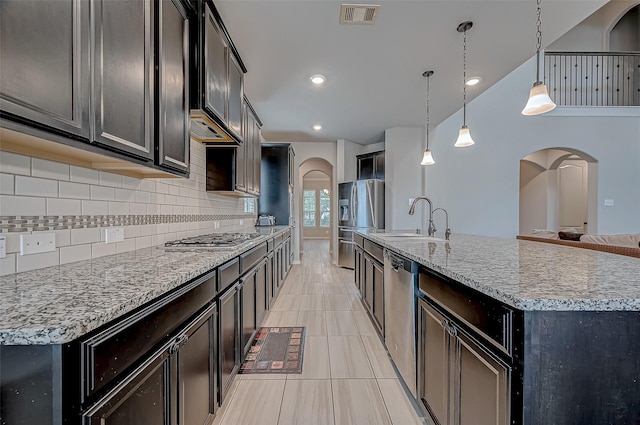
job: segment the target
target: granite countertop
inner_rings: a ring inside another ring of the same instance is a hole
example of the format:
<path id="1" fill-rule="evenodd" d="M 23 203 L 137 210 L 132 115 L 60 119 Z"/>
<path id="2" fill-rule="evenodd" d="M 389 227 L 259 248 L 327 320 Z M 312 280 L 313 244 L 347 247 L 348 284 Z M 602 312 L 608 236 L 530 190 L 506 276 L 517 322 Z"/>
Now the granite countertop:
<path id="1" fill-rule="evenodd" d="M 493 238 L 480 236 L 452 234 L 449 242 L 445 241 L 430 242 L 425 239 L 407 237 L 387 239 L 378 230 L 378 235 L 372 232 L 360 233 L 365 237 L 391 250 L 465 285 L 518 309 L 531 310 L 640 311 L 640 259 L 579 248 L 530 241 Z"/>
<path id="2" fill-rule="evenodd" d="M 261 236 L 237 247 L 224 249 L 183 249 L 175 251 L 159 246 L 83 261 L 0 277 L 0 345 L 58 344 L 69 342 L 113 320 L 203 274 L 274 236 L 287 230 L 289 226 L 256 227 Z"/>

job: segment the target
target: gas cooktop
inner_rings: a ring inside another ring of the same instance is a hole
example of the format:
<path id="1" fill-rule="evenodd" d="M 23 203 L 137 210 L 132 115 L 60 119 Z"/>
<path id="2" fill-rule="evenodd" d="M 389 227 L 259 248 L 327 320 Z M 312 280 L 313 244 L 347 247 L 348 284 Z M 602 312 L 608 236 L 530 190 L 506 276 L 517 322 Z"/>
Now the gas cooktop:
<path id="1" fill-rule="evenodd" d="M 261 236 L 259 233 L 214 233 L 212 234 L 204 235 L 166 242 L 164 248 L 223 248 L 236 247 L 250 241 L 255 238 Z"/>

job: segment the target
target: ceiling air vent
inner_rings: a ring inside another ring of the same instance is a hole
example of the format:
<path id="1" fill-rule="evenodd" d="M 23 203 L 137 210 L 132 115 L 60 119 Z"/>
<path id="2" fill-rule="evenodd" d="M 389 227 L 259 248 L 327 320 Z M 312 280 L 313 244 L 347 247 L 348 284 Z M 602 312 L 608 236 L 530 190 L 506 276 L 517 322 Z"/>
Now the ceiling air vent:
<path id="1" fill-rule="evenodd" d="M 341 7 L 340 20 L 340 24 L 374 24 L 377 16 L 380 5 L 358 4 L 342 4 Z"/>

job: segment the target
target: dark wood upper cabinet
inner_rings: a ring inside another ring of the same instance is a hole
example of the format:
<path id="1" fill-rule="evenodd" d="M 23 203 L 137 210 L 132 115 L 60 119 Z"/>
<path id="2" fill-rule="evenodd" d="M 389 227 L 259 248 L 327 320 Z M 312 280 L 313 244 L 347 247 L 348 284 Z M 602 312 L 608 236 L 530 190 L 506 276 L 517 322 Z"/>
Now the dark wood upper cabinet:
<path id="1" fill-rule="evenodd" d="M 87 2 L 75 0 L 62 0 L 53 2 L 31 1 L 1 1 L 0 6 L 0 77 L 0 109 L 28 122 L 89 139 L 89 6 Z"/>
<path id="2" fill-rule="evenodd" d="M 157 165 L 185 172 L 189 171 L 190 136 L 189 138 L 190 125 L 188 92 L 189 78 L 189 60 L 188 56 L 189 30 L 190 21 L 188 11 L 181 2 L 174 0 L 166 0 L 161 2 L 158 8 L 157 67 L 158 76 L 157 115 Z"/>
<path id="3" fill-rule="evenodd" d="M 96 143 L 146 159 L 153 160 L 154 122 L 154 8 L 158 5 L 150 0 L 136 1 L 124 1 L 93 0 L 91 18 L 94 32 L 92 64 L 93 94 L 94 98 L 92 115 L 93 123 L 91 140 Z"/>
<path id="4" fill-rule="evenodd" d="M 385 176 L 385 151 L 380 151 L 359 155 L 356 156 L 357 166 L 357 180 L 370 179 L 379 179 L 384 180 Z"/>
<path id="5" fill-rule="evenodd" d="M 228 83 L 228 76 L 227 72 L 228 62 L 228 47 L 221 29 L 220 29 L 210 4 L 209 7 L 205 7 L 204 27 L 202 31 L 204 32 L 203 46 L 204 52 L 202 63 L 204 82 L 203 88 L 204 100 L 204 105 L 208 112 L 215 114 L 222 122 L 226 121 L 227 113 Z"/>
<path id="6" fill-rule="evenodd" d="M 238 137 L 242 137 L 243 110 L 244 88 L 244 73 L 237 60 L 233 55 L 229 55 L 228 60 L 228 96 L 227 121 L 229 129 Z"/>

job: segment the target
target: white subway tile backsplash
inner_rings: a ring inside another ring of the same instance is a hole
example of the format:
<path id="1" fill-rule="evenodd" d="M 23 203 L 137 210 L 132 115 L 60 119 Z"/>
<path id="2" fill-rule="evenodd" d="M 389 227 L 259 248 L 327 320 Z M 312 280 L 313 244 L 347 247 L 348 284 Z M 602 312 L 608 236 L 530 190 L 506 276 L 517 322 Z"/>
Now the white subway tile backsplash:
<path id="1" fill-rule="evenodd" d="M 60 264 L 65 264 L 74 262 L 78 261 L 87 260 L 91 259 L 91 245 L 87 244 L 81 245 L 75 245 L 67 247 L 60 248 Z"/>
<path id="2" fill-rule="evenodd" d="M 0 173 L 0 194 L 13 195 L 14 193 L 15 176 L 11 174 Z M 4 165 L 3 168 L 4 171 Z"/>
<path id="3" fill-rule="evenodd" d="M 160 214 L 160 206 L 156 204 L 148 204 L 146 210 L 147 210 L 146 214 L 149 215 L 156 215 Z"/>
<path id="4" fill-rule="evenodd" d="M 5 216 L 10 216 L 23 215 L 32 216 L 45 215 L 45 199 L 37 197 L 16 196 L 10 195 L 0 195 L 0 215 Z"/>
<path id="5" fill-rule="evenodd" d="M 70 165 L 70 180 L 74 182 L 92 184 L 99 184 L 99 174 L 97 170 L 89 169 L 81 167 Z"/>
<path id="6" fill-rule="evenodd" d="M 91 200 L 98 200 L 115 201 L 116 199 L 115 191 L 116 189 L 112 187 L 98 186 L 93 185 L 89 188 L 91 188 Z"/>
<path id="7" fill-rule="evenodd" d="M 4 151 L 0 151 L 0 162 L 3 174 L 4 173 L 20 175 L 31 175 L 31 158 L 27 156 L 16 154 L 10 152 Z"/>
<path id="8" fill-rule="evenodd" d="M 55 266 L 59 265 L 60 257 L 59 249 L 54 251 L 43 253 L 28 255 L 16 255 L 16 271 L 17 273 L 28 271 L 46 267 Z"/>
<path id="9" fill-rule="evenodd" d="M 31 164 L 32 170 L 31 175 L 35 177 L 40 177 L 65 181 L 69 181 L 70 177 L 70 165 L 37 158 L 32 158 Z"/>
<path id="10" fill-rule="evenodd" d="M 22 232 L 20 233 L 4 233 L 3 235 L 6 239 L 6 250 L 7 254 L 10 253 L 16 253 L 20 251 L 20 234 L 27 234 L 31 232 Z"/>
<path id="11" fill-rule="evenodd" d="M 9 254 L 4 258 L 0 258 L 0 276 L 3 276 L 17 272 L 16 271 L 16 254 L 12 253 L 13 254 Z"/>
<path id="12" fill-rule="evenodd" d="M 156 190 L 156 182 L 152 180 L 148 179 L 145 179 L 141 181 L 140 185 L 139 190 L 144 191 L 151 192 L 155 192 Z"/>
<path id="13" fill-rule="evenodd" d="M 60 181 L 59 184 L 59 198 L 85 199 L 91 199 L 90 186 L 87 184 L 70 182 Z"/>
<path id="14" fill-rule="evenodd" d="M 116 252 L 119 253 L 129 252 L 135 250 L 136 248 L 136 240 L 133 238 L 129 239 L 125 239 L 124 241 L 116 243 Z"/>
<path id="15" fill-rule="evenodd" d="M 54 230 L 50 232 L 53 233 L 56 235 L 56 247 L 60 247 L 69 246 L 71 243 L 71 231 L 70 229 L 67 229 L 63 230 Z"/>
<path id="16" fill-rule="evenodd" d="M 172 195 L 165 195 L 165 204 L 170 205 L 176 205 L 177 203 L 177 197 Z"/>
<path id="17" fill-rule="evenodd" d="M 58 197 L 58 181 L 54 180 L 23 176 L 16 176 L 15 181 L 15 194 L 23 196 L 54 197 Z"/>
<path id="18" fill-rule="evenodd" d="M 139 191 L 135 191 L 135 201 L 141 203 L 150 203 L 150 194 L 149 192 Z"/>
<path id="19" fill-rule="evenodd" d="M 122 176 L 122 186 L 123 188 L 132 189 L 136 190 L 140 188 L 141 183 L 143 180 L 131 177 L 126 176 Z"/>
<path id="20" fill-rule="evenodd" d="M 75 215 L 82 215 L 81 200 L 72 199 L 46 198 L 46 214 L 54 216 Z"/>
<path id="21" fill-rule="evenodd" d="M 108 215 L 109 209 L 107 201 L 103 201 L 83 200 L 82 203 L 82 215 Z"/>
<path id="22" fill-rule="evenodd" d="M 173 185 L 169 185 L 169 193 L 170 195 L 174 195 L 176 196 L 180 195 L 180 188 L 177 186 Z"/>
<path id="23" fill-rule="evenodd" d="M 117 201 L 134 201 L 135 191 L 130 189 L 122 189 L 116 188 L 115 191 L 115 196 Z"/>
<path id="24" fill-rule="evenodd" d="M 146 215 L 147 205 L 142 203 L 131 203 L 130 206 L 130 214 L 133 215 Z"/>
<path id="25" fill-rule="evenodd" d="M 157 224 L 157 233 L 162 234 L 160 233 L 165 233 L 169 232 L 169 224 L 165 223 L 161 223 L 163 224 Z"/>
<path id="26" fill-rule="evenodd" d="M 147 248 L 151 246 L 152 242 L 152 237 L 150 236 L 143 236 L 135 239 L 136 243 L 136 249 L 138 249 Z"/>
<path id="27" fill-rule="evenodd" d="M 141 225 L 140 228 L 141 232 L 141 236 L 149 236 L 153 235 L 157 233 L 157 225 L 155 224 L 149 224 L 145 225 Z"/>
<path id="28" fill-rule="evenodd" d="M 91 258 L 97 258 L 102 257 L 108 255 L 112 255 L 117 253 L 117 248 L 115 243 L 107 244 L 103 242 L 98 243 L 91 244 Z"/>
<path id="29" fill-rule="evenodd" d="M 101 241 L 101 234 L 105 231 L 100 228 L 84 228 L 80 229 L 70 229 L 71 243 L 72 245 L 87 244 L 93 243 Z"/>
<path id="30" fill-rule="evenodd" d="M 141 232 L 140 225 L 132 225 L 126 227 L 125 238 L 125 239 L 130 238 L 135 238 L 141 236 Z"/>
<path id="31" fill-rule="evenodd" d="M 118 187 L 122 188 L 122 176 L 106 172 L 99 171 L 99 177 L 100 185 L 114 187 Z"/>
<path id="32" fill-rule="evenodd" d="M 169 193 L 169 189 L 167 184 L 160 182 L 156 182 L 156 192 L 162 194 L 167 194 Z"/>
<path id="33" fill-rule="evenodd" d="M 130 208 L 128 203 L 126 202 L 109 202 L 109 215 L 129 215 L 130 213 Z"/>

